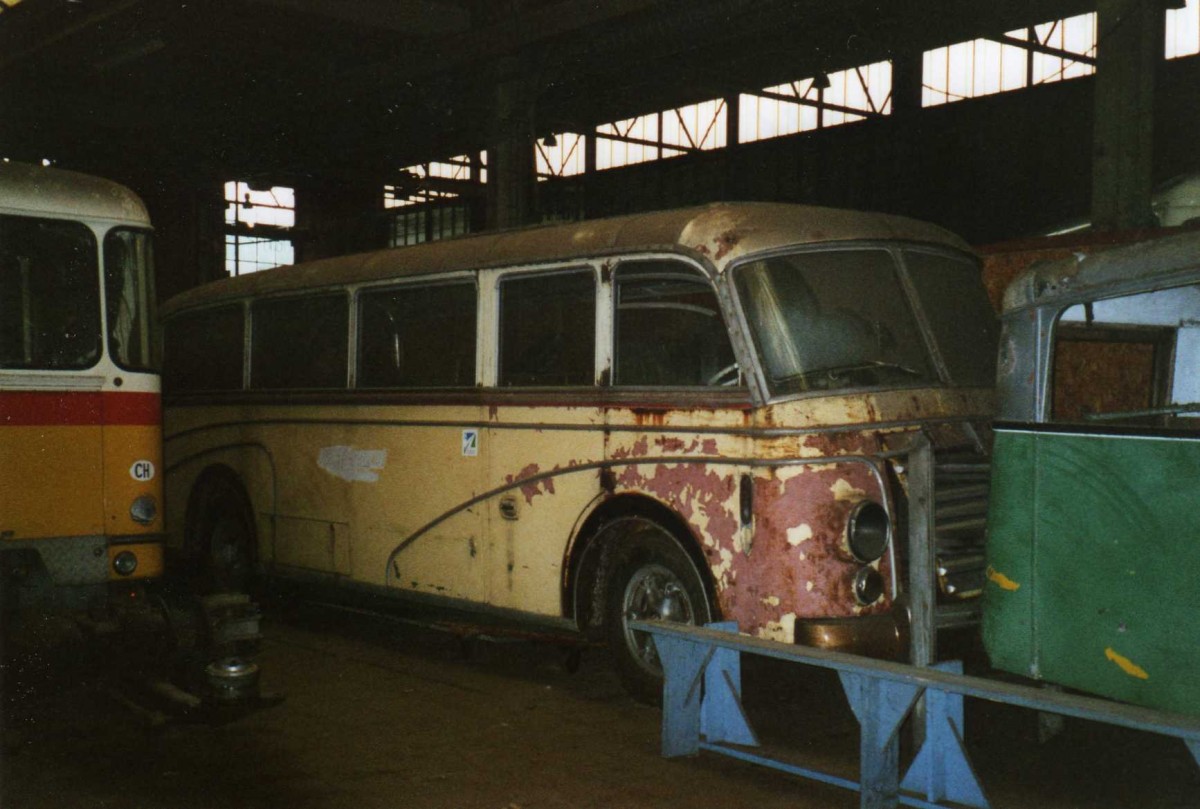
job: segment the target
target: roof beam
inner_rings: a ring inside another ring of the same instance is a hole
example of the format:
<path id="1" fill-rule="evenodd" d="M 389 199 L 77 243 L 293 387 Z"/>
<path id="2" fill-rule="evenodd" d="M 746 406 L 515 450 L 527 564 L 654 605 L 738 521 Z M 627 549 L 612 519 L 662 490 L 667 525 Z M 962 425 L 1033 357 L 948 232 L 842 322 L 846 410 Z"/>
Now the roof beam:
<path id="1" fill-rule="evenodd" d="M 250 0 L 255 3 L 373 28 L 402 33 L 416 37 L 438 36 L 460 33 L 468 29 L 470 22 L 470 14 L 460 7 L 436 0 Z"/>

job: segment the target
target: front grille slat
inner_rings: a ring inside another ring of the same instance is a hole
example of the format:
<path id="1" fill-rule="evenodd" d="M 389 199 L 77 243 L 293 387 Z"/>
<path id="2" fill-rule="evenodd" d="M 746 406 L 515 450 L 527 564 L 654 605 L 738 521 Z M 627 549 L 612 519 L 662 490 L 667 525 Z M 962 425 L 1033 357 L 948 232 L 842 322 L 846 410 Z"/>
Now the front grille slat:
<path id="1" fill-rule="evenodd" d="M 968 624 L 978 612 L 977 605 L 970 604 L 982 591 L 986 561 L 984 553 L 987 508 L 990 489 L 990 464 L 978 454 L 935 452 L 934 465 L 934 519 L 935 563 L 941 600 L 938 612 L 948 614 L 938 619 L 939 626 Z"/>

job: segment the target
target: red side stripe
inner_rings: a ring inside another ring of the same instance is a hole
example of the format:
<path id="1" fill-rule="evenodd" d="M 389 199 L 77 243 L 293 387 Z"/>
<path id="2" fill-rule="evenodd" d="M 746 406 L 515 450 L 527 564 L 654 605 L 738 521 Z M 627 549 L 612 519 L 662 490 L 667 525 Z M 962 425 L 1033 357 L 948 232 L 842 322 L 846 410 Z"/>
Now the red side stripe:
<path id="1" fill-rule="evenodd" d="M 0 392 L 0 426 L 48 426 L 157 425 L 161 420 L 161 406 L 159 393 L 104 392 L 40 392 Z"/>

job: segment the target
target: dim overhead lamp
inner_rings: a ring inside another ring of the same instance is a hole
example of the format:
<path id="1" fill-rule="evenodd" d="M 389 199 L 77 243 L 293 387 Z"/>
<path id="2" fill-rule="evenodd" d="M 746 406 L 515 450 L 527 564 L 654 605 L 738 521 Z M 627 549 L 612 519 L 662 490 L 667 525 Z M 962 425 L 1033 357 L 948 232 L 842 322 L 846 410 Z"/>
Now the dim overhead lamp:
<path id="1" fill-rule="evenodd" d="M 823 71 L 817 74 L 813 79 L 812 84 L 813 88 L 821 90 L 830 88 L 831 84 L 828 74 Z"/>
<path id="2" fill-rule="evenodd" d="M 558 145 L 556 137 L 553 133 L 549 133 L 544 137 L 542 139 L 542 145 L 549 148 L 555 147 Z"/>

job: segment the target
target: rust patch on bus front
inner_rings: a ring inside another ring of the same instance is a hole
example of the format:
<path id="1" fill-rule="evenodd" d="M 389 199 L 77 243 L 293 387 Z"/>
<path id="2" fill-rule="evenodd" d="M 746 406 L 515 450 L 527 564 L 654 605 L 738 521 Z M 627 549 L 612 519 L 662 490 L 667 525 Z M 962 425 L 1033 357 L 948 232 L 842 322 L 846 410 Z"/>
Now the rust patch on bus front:
<path id="1" fill-rule="evenodd" d="M 887 598 L 865 608 L 857 603 L 853 593 L 853 579 L 862 564 L 852 558 L 843 540 L 849 510 L 862 498 L 879 498 L 878 484 L 869 467 L 861 463 L 834 463 L 803 467 L 754 479 L 755 523 L 751 553 L 734 555 L 731 575 L 719 598 L 723 613 L 754 633 L 791 642 L 796 619 L 852 616 L 887 611 Z M 886 580 L 888 574 L 886 559 L 879 563 Z M 763 558 L 778 561 L 763 565 Z"/>
<path id="2" fill-rule="evenodd" d="M 736 477 L 733 473 L 721 474 L 702 464 L 665 464 L 659 463 L 647 474 L 644 466 L 634 465 L 628 466 L 615 477 L 619 489 L 648 493 L 670 507 L 688 523 L 696 537 L 702 537 L 703 549 L 711 564 L 721 557 L 720 549 L 731 550 L 739 527 L 737 516 L 737 490 Z M 720 581 L 722 572 L 714 568 L 714 578 Z"/>
<path id="3" fill-rule="evenodd" d="M 740 241 L 740 236 L 736 231 L 730 230 L 722 233 L 714 240 L 717 246 L 716 252 L 714 256 L 716 260 L 721 260 L 731 251 L 735 248 Z"/>

